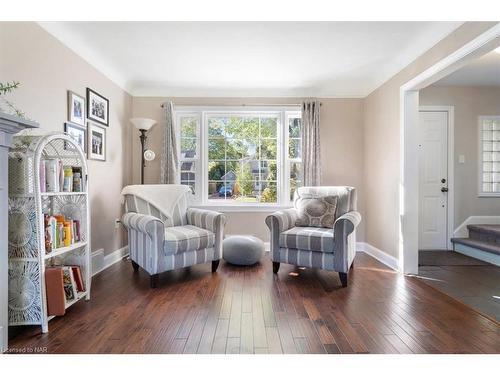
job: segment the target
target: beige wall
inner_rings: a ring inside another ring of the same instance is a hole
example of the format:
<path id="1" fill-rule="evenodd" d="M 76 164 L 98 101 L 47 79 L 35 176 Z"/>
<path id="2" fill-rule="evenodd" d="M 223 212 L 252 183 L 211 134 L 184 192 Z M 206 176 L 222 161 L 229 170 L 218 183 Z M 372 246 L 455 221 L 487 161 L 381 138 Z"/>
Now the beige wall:
<path id="1" fill-rule="evenodd" d="M 45 31 L 34 23 L 14 23 L 0 22 L 0 81 L 21 81 L 21 87 L 9 97 L 31 118 L 39 122 L 43 131 L 63 131 L 63 124 L 67 119 L 67 90 L 71 90 L 85 97 L 86 87 L 90 87 L 110 100 L 109 125 L 107 129 L 107 162 L 88 160 L 90 188 L 92 229 L 92 250 L 103 248 L 106 255 L 127 243 L 122 229 L 115 229 L 115 218 L 121 218 L 120 191 L 124 185 L 129 183 L 131 164 L 131 131 L 128 121 L 131 111 L 132 97 Z"/>
<path id="2" fill-rule="evenodd" d="M 398 258 L 399 230 L 399 192 L 400 158 L 400 87 L 405 83 L 496 24 L 496 22 L 467 22 L 437 44 L 365 98 L 364 123 L 364 190 L 368 192 L 365 196 L 365 241 L 379 249 L 393 256 Z"/>
<path id="3" fill-rule="evenodd" d="M 363 168 L 363 99 L 327 99 L 323 98 L 321 110 L 321 138 L 323 173 L 323 185 L 351 185 L 358 188 L 358 210 L 363 214 L 364 192 L 362 184 Z M 156 125 L 150 132 L 148 140 L 148 147 L 155 151 L 158 157 L 152 162 L 147 164 L 145 175 L 145 183 L 157 183 L 159 178 L 160 164 L 160 156 L 162 145 L 162 129 L 164 115 L 160 105 L 169 98 L 155 97 L 133 97 L 133 117 L 148 117 L 158 121 L 160 125 Z M 253 234 L 268 242 L 269 235 L 264 220 L 268 213 L 261 212 L 257 213 L 232 212 L 227 214 L 229 220 L 225 230 L 229 234 Z M 301 98 L 171 98 L 176 105 L 222 105 L 259 104 L 275 104 L 300 103 Z M 133 182 L 140 182 L 140 153 L 139 132 L 133 132 Z M 364 223 L 358 231 L 358 240 L 363 241 Z"/>
<path id="4" fill-rule="evenodd" d="M 72 90 L 84 96 L 87 85 L 110 99 L 110 126 L 108 130 L 108 162 L 90 161 L 93 234 L 92 249 L 104 248 L 107 254 L 123 245 L 122 232 L 114 229 L 114 219 L 120 217 L 119 193 L 123 185 L 139 181 L 139 147 L 138 132 L 132 130 L 128 120 L 132 115 L 151 117 L 163 124 L 163 115 L 160 105 L 167 98 L 149 97 L 131 97 L 75 54 L 33 23 L 0 23 L 1 56 L 0 80 L 20 80 L 24 84 L 11 98 L 46 130 L 62 130 L 66 115 L 66 90 Z M 398 205 L 400 158 L 399 90 L 400 86 L 495 24 L 474 22 L 465 24 L 428 51 L 364 99 L 323 99 L 321 136 L 324 184 L 357 186 L 359 193 L 359 209 L 364 217 L 358 239 L 363 240 L 397 258 L 399 209 Z M 229 213 L 228 233 L 253 233 L 264 239 L 269 237 L 263 220 L 265 213 Z M 288 103 L 297 101 L 301 98 L 172 98 L 176 104 L 216 104 L 237 105 L 243 103 Z M 161 126 L 156 125 L 149 136 L 150 146 L 159 156 L 161 150 Z M 146 182 L 156 183 L 159 173 L 159 157 L 146 168 Z"/>
<path id="5" fill-rule="evenodd" d="M 498 215 L 500 211 L 500 198 L 494 198 L 478 197 L 478 126 L 478 116 L 485 115 L 500 115 L 500 87 L 438 87 L 430 86 L 420 91 L 419 96 L 420 105 L 433 105 L 454 106 L 454 151 L 455 157 L 454 161 L 455 205 L 454 228 L 458 227 L 467 217 L 474 215 Z M 462 164 L 457 163 L 459 155 L 464 155 L 466 162 Z"/>

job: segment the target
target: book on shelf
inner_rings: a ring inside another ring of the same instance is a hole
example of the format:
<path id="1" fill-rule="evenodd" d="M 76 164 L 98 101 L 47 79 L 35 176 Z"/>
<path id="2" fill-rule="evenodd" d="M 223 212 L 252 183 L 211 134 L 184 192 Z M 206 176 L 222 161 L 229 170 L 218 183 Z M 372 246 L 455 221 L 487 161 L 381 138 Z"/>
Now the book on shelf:
<path id="1" fill-rule="evenodd" d="M 45 228 L 45 245 L 46 253 L 50 253 L 51 251 L 62 247 L 66 247 L 81 241 L 80 221 L 65 218 L 63 215 L 56 215 L 50 216 L 45 214 L 44 218 Z"/>
<path id="2" fill-rule="evenodd" d="M 46 293 L 48 314 L 49 316 L 53 315 L 58 316 L 64 315 L 67 304 L 73 301 L 78 297 L 78 293 L 85 292 L 85 287 L 80 266 L 55 266 L 47 267 L 45 271 Z"/>
<path id="3" fill-rule="evenodd" d="M 77 289 L 73 274 L 71 267 L 65 266 L 62 267 L 63 275 L 63 284 L 65 295 L 66 303 L 70 302 L 75 299 L 76 299 L 77 295 Z"/>
<path id="4" fill-rule="evenodd" d="M 71 166 L 65 166 L 63 169 L 63 192 L 72 192 L 73 190 L 73 170 Z"/>
<path id="5" fill-rule="evenodd" d="M 81 167 L 72 167 L 73 176 L 72 189 L 73 192 L 82 192 L 82 172 L 83 172 Z"/>
<path id="6" fill-rule="evenodd" d="M 82 168 L 75 166 L 64 166 L 61 159 L 53 158 L 41 160 L 39 173 L 40 177 L 40 192 L 49 192 L 53 193 L 66 192 L 82 192 Z"/>
<path id="7" fill-rule="evenodd" d="M 63 271 L 61 267 L 47 267 L 45 270 L 46 298 L 47 298 L 47 312 L 49 316 L 60 316 L 65 314 L 65 308 L 66 300 L 64 288 L 63 277 Z"/>
<path id="8" fill-rule="evenodd" d="M 76 284 L 77 292 L 83 292 L 85 291 L 84 286 L 84 284 L 82 275 L 81 270 L 79 266 L 71 266 L 71 267 L 73 274 L 74 279 Z"/>

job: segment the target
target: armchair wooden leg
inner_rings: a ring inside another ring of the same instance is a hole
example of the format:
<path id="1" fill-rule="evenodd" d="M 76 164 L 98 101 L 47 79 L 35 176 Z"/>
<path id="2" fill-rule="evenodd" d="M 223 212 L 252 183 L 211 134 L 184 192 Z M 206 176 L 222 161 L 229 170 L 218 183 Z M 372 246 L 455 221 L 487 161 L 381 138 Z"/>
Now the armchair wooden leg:
<path id="1" fill-rule="evenodd" d="M 348 281 L 348 277 L 347 273 L 343 273 L 339 272 L 339 276 L 342 286 L 343 287 L 347 287 Z"/>
<path id="2" fill-rule="evenodd" d="M 217 271 L 220 261 L 221 260 L 215 260 L 213 261 L 212 262 L 212 273 L 215 273 Z"/>
<path id="3" fill-rule="evenodd" d="M 156 288 L 158 283 L 159 277 L 159 275 L 157 274 L 153 275 L 151 275 L 150 278 L 150 287 L 152 288 Z"/>
<path id="4" fill-rule="evenodd" d="M 134 272 L 137 272 L 139 270 L 139 266 L 136 262 L 132 261 L 131 261 Z"/>
<path id="5" fill-rule="evenodd" d="M 280 266 L 280 263 L 278 262 L 274 262 L 273 260 L 273 273 L 277 274 L 279 270 Z"/>

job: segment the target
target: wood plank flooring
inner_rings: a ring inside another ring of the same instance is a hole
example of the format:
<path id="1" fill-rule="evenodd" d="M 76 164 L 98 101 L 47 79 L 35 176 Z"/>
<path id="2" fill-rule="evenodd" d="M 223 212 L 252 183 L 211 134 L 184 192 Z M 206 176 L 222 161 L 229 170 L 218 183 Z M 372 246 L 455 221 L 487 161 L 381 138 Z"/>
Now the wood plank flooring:
<path id="1" fill-rule="evenodd" d="M 471 307 L 477 311 L 497 321 L 500 321 L 500 267 L 490 264 L 450 251 L 441 251 L 438 260 L 445 265 L 435 265 L 419 266 L 419 276 L 423 282 L 433 287 Z M 452 261 L 459 257 L 472 259 L 466 260 L 455 265 Z M 461 265 L 466 262 L 480 265 Z"/>
<path id="2" fill-rule="evenodd" d="M 21 351 L 25 348 L 45 348 L 50 353 L 256 353 L 500 353 L 500 324 L 486 318 L 415 278 L 400 276 L 365 254 L 357 254 L 353 270 L 349 273 L 349 287 L 341 288 L 337 273 L 319 270 L 305 269 L 283 264 L 278 276 L 273 275 L 269 258 L 254 267 L 235 267 L 222 262 L 216 275 L 210 273 L 210 263 L 162 274 L 157 289 L 149 289 L 149 279 L 143 271 L 134 274 L 129 261 L 121 261 L 95 277 L 92 286 L 92 301 L 75 304 L 66 315 L 49 322 L 49 334 L 41 334 L 38 327 L 19 328 L 9 343 L 12 352 Z"/>

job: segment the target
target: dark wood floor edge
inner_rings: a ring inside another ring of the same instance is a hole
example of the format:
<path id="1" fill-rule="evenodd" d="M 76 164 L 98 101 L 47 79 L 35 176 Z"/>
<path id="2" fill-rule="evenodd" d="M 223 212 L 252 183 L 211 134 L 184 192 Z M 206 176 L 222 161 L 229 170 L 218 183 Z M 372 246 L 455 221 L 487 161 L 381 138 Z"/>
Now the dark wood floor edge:
<path id="1" fill-rule="evenodd" d="M 435 287 L 422 281 L 418 275 L 403 275 L 406 277 L 415 281 L 419 284 L 438 292 L 438 293 L 443 295 L 449 298 L 463 306 L 467 309 L 471 310 L 494 323 L 500 327 L 500 322 L 498 321 L 494 318 L 485 313 L 480 311 L 460 300 L 452 296 L 447 294 Z"/>

